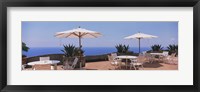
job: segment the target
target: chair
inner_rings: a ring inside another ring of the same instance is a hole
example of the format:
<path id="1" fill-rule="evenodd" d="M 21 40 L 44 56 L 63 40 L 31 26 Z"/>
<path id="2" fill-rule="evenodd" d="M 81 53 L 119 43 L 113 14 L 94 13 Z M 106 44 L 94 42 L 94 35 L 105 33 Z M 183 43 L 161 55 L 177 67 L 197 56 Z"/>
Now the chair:
<path id="1" fill-rule="evenodd" d="M 26 64 L 24 64 L 21 66 L 22 70 L 25 70 Z"/>
<path id="2" fill-rule="evenodd" d="M 117 58 L 117 54 L 115 53 L 111 53 L 110 60 L 111 58 L 111 66 L 112 64 L 115 68 L 115 70 L 118 66 L 120 70 L 121 68 L 122 63 L 120 59 Z"/>
<path id="3" fill-rule="evenodd" d="M 163 56 L 168 56 L 168 53 L 170 52 L 166 51 L 163 51 Z"/>
<path id="4" fill-rule="evenodd" d="M 117 59 L 117 53 L 111 53 L 111 55 L 113 59 Z"/>
<path id="5" fill-rule="evenodd" d="M 143 51 L 142 53 L 144 56 L 147 52 L 148 51 Z"/>
<path id="6" fill-rule="evenodd" d="M 115 61 L 111 55 L 108 55 L 108 60 L 112 63 L 110 64 L 114 66 L 118 63 L 115 62 L 116 60 Z"/>
<path id="7" fill-rule="evenodd" d="M 145 57 L 146 59 L 149 63 L 153 63 L 154 60 L 152 55 L 149 53 L 145 53 Z"/>
<path id="8" fill-rule="evenodd" d="M 172 53 L 174 54 L 171 54 L 171 64 L 175 64 L 176 59 L 178 60 L 178 58 L 176 57 L 176 53 Z M 177 61 L 177 62 L 178 62 L 179 61 Z"/>
<path id="9" fill-rule="evenodd" d="M 176 56 L 175 58 L 176 53 L 172 53 L 172 54 L 164 58 L 164 63 L 171 64 L 177 64 L 178 60 Z M 176 63 L 176 61 L 177 61 L 177 62 Z"/>
<path id="10" fill-rule="evenodd" d="M 164 61 L 164 60 L 167 56 L 168 58 L 168 53 L 170 52 L 166 51 L 163 51 L 162 55 L 159 56 L 159 61 L 165 62 Z"/>
<path id="11" fill-rule="evenodd" d="M 147 55 L 149 59 L 149 63 L 159 62 L 162 61 L 162 55 L 151 54 L 147 53 L 149 54 Z"/>
<path id="12" fill-rule="evenodd" d="M 40 61 L 49 60 L 50 60 L 50 57 L 40 57 Z"/>
<path id="13" fill-rule="evenodd" d="M 178 57 L 174 57 L 173 59 L 173 63 L 171 64 L 177 65 L 178 63 Z"/>
<path id="14" fill-rule="evenodd" d="M 67 63 L 69 62 L 66 62 L 63 68 L 66 70 L 73 70 L 75 67 L 78 61 L 78 58 L 76 57 L 73 62 L 71 66 Z"/>
<path id="15" fill-rule="evenodd" d="M 33 67 L 34 70 L 52 70 L 51 67 L 51 65 L 49 64 L 35 64 Z"/>
<path id="16" fill-rule="evenodd" d="M 145 57 L 142 55 L 140 55 L 136 58 L 138 59 L 131 59 L 130 68 L 131 70 L 132 68 L 132 66 L 135 70 L 140 67 L 141 67 L 143 71 L 143 68 L 144 70 L 143 64 L 145 60 Z"/>
<path id="17" fill-rule="evenodd" d="M 108 61 L 112 61 L 112 59 L 111 55 L 107 55 L 108 57 Z"/>

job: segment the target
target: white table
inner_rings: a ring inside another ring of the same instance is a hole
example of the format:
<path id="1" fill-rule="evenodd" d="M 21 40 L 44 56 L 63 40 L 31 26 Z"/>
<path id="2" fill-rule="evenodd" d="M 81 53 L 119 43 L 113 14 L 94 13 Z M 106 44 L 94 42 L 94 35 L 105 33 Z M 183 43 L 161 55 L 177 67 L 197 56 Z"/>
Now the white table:
<path id="1" fill-rule="evenodd" d="M 164 59 L 161 59 L 165 56 L 164 55 L 163 53 L 149 53 L 151 54 L 153 58 L 157 58 L 155 57 L 158 56 L 158 61 L 162 61 Z"/>
<path id="2" fill-rule="evenodd" d="M 36 64 L 50 64 L 54 66 L 54 70 L 57 70 L 57 63 L 61 62 L 58 60 L 44 60 L 42 61 L 38 61 L 30 62 L 27 64 L 32 66 Z"/>
<path id="3" fill-rule="evenodd" d="M 150 53 L 153 57 L 157 56 L 161 57 L 165 55 L 162 53 Z"/>
<path id="4" fill-rule="evenodd" d="M 117 56 L 118 59 L 126 59 L 126 70 L 127 68 L 127 63 L 128 59 L 137 59 L 137 56 L 130 56 L 124 55 L 122 56 Z"/>

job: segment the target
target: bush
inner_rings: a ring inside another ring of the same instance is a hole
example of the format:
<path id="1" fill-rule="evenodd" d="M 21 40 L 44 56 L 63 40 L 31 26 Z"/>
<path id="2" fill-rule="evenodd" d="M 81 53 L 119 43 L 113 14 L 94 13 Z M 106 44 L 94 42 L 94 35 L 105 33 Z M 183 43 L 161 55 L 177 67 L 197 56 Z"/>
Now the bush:
<path id="1" fill-rule="evenodd" d="M 82 56 L 84 52 L 82 49 L 78 48 L 73 45 L 69 45 L 71 44 L 67 45 L 63 45 L 64 47 L 64 49 L 60 51 L 64 52 L 64 54 L 66 57 L 70 57 L 79 56 L 79 53 L 81 53 Z M 80 51 L 81 52 L 79 52 L 79 51 Z"/>
<path id="2" fill-rule="evenodd" d="M 122 53 L 124 48 L 123 49 L 123 45 L 121 44 L 117 45 L 114 47 L 116 48 L 118 53 Z"/>
<path id="3" fill-rule="evenodd" d="M 26 45 L 23 41 L 22 43 L 22 51 L 28 52 L 28 51 L 30 48 L 26 46 Z M 27 56 L 22 54 L 22 57 L 26 57 Z"/>
<path id="4" fill-rule="evenodd" d="M 161 45 L 157 44 L 153 45 L 151 47 L 151 52 L 163 52 L 163 47 Z"/>
<path id="5" fill-rule="evenodd" d="M 129 45 L 125 45 L 119 44 L 120 45 L 116 45 L 115 48 L 117 49 L 117 53 L 122 54 L 129 54 L 134 52 L 129 51 Z"/>
<path id="6" fill-rule="evenodd" d="M 22 42 L 22 51 L 28 52 L 29 48 L 29 46 L 28 48 L 24 42 Z"/>
<path id="7" fill-rule="evenodd" d="M 172 44 L 170 44 L 167 48 L 169 52 L 169 55 L 173 54 L 171 53 L 176 53 L 177 56 L 178 54 L 178 45 Z"/>

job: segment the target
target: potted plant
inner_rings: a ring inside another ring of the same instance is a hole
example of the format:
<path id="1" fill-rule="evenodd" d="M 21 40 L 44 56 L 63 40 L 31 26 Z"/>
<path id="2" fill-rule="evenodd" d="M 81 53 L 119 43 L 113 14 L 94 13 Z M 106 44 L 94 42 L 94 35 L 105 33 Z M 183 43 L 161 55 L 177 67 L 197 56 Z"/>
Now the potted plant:
<path id="1" fill-rule="evenodd" d="M 132 55 L 134 53 L 130 51 L 129 50 L 129 45 L 125 45 L 119 44 L 120 45 L 116 45 L 115 47 L 117 50 L 118 55 Z"/>
<path id="2" fill-rule="evenodd" d="M 172 44 L 170 44 L 167 48 L 169 52 L 169 55 L 173 54 L 171 53 L 176 53 L 177 56 L 178 54 L 178 45 Z"/>
<path id="3" fill-rule="evenodd" d="M 117 49 L 117 53 L 122 53 L 124 48 L 122 44 L 118 44 L 120 45 L 116 45 L 115 48 Z"/>
<path id="4" fill-rule="evenodd" d="M 78 57 L 80 60 L 80 56 L 81 56 L 81 60 L 83 64 L 81 65 L 84 66 L 85 65 L 85 61 L 83 55 L 84 51 L 78 48 L 73 45 L 72 45 L 68 44 L 70 45 L 64 45 L 64 49 L 60 51 L 64 52 L 64 59 L 65 63 L 67 63 L 71 65 L 72 64 L 75 57 Z M 79 67 L 80 64 L 77 64 L 76 67 Z"/>
<path id="5" fill-rule="evenodd" d="M 29 48 L 29 46 L 28 48 L 24 42 L 22 42 L 22 51 L 28 52 Z M 26 59 L 27 61 L 26 55 L 22 54 L 22 64 L 26 64 Z"/>
<path id="6" fill-rule="evenodd" d="M 158 44 L 154 44 L 156 45 L 152 45 L 151 48 L 151 50 L 152 48 L 151 53 L 162 53 L 163 51 L 163 47 L 160 45 Z"/>
<path id="7" fill-rule="evenodd" d="M 146 52 L 148 53 L 162 53 L 163 51 L 163 47 L 161 45 L 157 44 L 151 46 L 151 50 L 149 51 Z M 155 58 L 159 58 L 159 55 L 155 55 Z"/>

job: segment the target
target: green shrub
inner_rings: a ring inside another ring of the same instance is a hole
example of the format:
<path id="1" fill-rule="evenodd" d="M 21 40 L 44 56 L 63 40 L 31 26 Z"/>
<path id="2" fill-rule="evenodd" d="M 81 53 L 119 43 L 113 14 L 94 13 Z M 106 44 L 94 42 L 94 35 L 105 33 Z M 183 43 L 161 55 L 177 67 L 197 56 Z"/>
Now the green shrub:
<path id="1" fill-rule="evenodd" d="M 125 45 L 119 44 L 120 45 L 116 45 L 115 48 L 117 49 L 117 53 L 121 53 L 125 54 L 130 52 L 129 49 L 129 45 Z"/>
<path id="2" fill-rule="evenodd" d="M 151 47 L 151 51 L 154 52 L 162 52 L 163 51 L 163 47 L 160 45 L 158 44 L 153 45 Z"/>
<path id="3" fill-rule="evenodd" d="M 30 48 L 26 46 L 26 45 L 23 41 L 22 43 L 22 51 L 28 52 L 28 51 Z M 22 57 L 26 57 L 27 56 L 22 54 Z"/>
<path id="4" fill-rule="evenodd" d="M 122 44 L 118 44 L 120 45 L 116 45 L 115 48 L 116 48 L 118 53 L 123 53 L 124 48 Z"/>
<path id="5" fill-rule="evenodd" d="M 22 51 L 24 51 L 28 52 L 29 48 L 29 46 L 28 48 L 24 42 L 22 42 Z"/>
<path id="6" fill-rule="evenodd" d="M 71 44 L 67 45 L 63 45 L 64 47 L 64 49 L 60 51 L 64 52 L 63 63 L 64 61 L 69 63 L 70 64 L 71 63 L 72 64 L 75 57 L 79 57 L 79 58 L 79 62 L 77 63 L 76 67 L 80 67 L 80 63 L 82 62 L 82 66 L 86 65 L 85 64 L 85 58 L 83 56 L 84 51 L 82 49 L 78 48 L 73 45 L 69 45 Z M 78 56 L 82 56 L 80 57 Z"/>
<path id="7" fill-rule="evenodd" d="M 125 46 L 127 45 L 123 45 L 123 53 L 128 53 L 129 51 L 129 45 Z"/>
<path id="8" fill-rule="evenodd" d="M 173 53 L 179 54 L 178 53 L 178 45 L 172 44 L 170 44 L 167 48 L 169 52 L 169 56 L 170 55 Z"/>
<path id="9" fill-rule="evenodd" d="M 66 57 L 70 57 L 79 56 L 80 54 L 83 55 L 84 51 L 82 49 L 78 48 L 73 45 L 69 45 L 71 44 L 67 45 L 63 45 L 64 47 L 64 49 L 60 51 L 64 52 L 64 54 Z"/>

